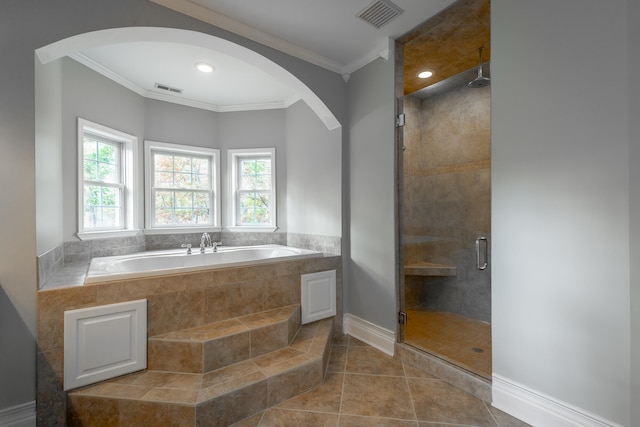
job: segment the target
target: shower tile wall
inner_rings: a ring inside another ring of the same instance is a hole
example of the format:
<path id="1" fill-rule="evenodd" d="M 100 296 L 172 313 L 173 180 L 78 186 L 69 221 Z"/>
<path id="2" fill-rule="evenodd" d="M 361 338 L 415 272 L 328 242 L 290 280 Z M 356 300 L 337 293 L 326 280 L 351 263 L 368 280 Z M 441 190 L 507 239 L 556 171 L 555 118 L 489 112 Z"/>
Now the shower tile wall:
<path id="1" fill-rule="evenodd" d="M 466 85 L 429 98 L 406 97 L 403 109 L 407 119 L 404 131 L 403 196 L 403 229 L 405 266 L 420 261 L 454 265 L 457 269 L 456 277 L 437 277 L 405 276 L 405 301 L 407 309 L 420 307 L 447 311 L 490 322 L 490 270 L 480 271 L 476 269 L 475 239 L 480 236 L 490 237 L 490 91 L 489 87 L 471 89 Z"/>

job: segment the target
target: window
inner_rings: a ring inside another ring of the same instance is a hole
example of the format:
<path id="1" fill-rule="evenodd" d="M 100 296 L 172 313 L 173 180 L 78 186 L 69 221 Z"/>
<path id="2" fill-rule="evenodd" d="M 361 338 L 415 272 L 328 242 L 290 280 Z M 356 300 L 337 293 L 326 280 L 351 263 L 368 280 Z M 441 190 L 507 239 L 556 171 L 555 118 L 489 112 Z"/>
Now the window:
<path id="1" fill-rule="evenodd" d="M 145 141 L 146 201 L 147 227 L 152 229 L 199 228 L 210 229 L 219 225 L 220 194 L 219 189 L 219 150 L 148 141 Z"/>
<path id="2" fill-rule="evenodd" d="M 274 232 L 276 228 L 275 148 L 263 149 L 228 150 L 229 169 L 231 178 L 231 193 L 233 197 L 231 205 L 231 217 L 233 221 L 232 228 L 263 229 L 267 228 Z"/>
<path id="3" fill-rule="evenodd" d="M 78 122 L 79 192 L 79 226 L 78 235 L 82 240 L 107 234 L 114 235 L 135 231 L 134 175 L 133 170 L 134 160 L 137 144 L 137 137 L 79 118 Z"/>

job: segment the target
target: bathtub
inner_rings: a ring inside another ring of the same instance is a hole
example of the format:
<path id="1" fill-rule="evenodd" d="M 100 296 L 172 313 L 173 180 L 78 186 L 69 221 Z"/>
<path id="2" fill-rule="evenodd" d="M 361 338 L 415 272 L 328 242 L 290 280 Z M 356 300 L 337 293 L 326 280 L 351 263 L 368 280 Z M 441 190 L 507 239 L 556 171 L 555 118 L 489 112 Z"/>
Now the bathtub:
<path id="1" fill-rule="evenodd" d="M 193 248 L 193 254 L 187 254 L 186 249 L 144 252 L 118 256 L 101 257 L 92 259 L 85 279 L 85 284 L 104 282 L 126 279 L 157 276 L 169 274 L 243 266 L 305 258 L 323 257 L 323 253 L 309 250 L 279 245 L 259 245 L 255 246 L 227 247 L 219 247 L 216 253 L 212 253 L 212 248 L 207 248 L 206 254 L 201 254 L 198 247 Z"/>

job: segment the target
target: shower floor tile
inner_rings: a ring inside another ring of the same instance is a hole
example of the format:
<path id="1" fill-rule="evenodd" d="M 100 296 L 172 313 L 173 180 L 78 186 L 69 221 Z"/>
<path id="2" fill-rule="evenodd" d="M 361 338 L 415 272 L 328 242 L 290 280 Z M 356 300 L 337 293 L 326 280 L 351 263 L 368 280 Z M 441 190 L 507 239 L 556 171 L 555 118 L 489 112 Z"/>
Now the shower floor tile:
<path id="1" fill-rule="evenodd" d="M 427 310 L 407 310 L 407 324 L 405 330 L 405 343 L 433 354 L 485 378 L 491 379 L 492 368 L 491 361 L 491 325 L 485 322 L 467 318 L 453 313 Z"/>

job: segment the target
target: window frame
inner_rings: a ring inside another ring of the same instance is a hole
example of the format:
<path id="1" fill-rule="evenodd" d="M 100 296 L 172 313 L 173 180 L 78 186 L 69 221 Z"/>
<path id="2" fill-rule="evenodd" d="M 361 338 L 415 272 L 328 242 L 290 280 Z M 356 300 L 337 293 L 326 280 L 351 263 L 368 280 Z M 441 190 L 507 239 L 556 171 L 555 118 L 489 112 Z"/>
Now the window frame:
<path id="1" fill-rule="evenodd" d="M 227 150 L 228 171 L 229 183 L 229 195 L 228 199 L 229 209 L 229 221 L 230 225 L 225 228 L 231 231 L 275 231 L 278 229 L 277 224 L 277 198 L 276 183 L 277 179 L 276 160 L 276 152 L 275 148 L 256 148 L 254 149 L 231 149 Z M 271 163 L 271 183 L 270 200 L 272 201 L 269 211 L 270 223 L 258 225 L 243 225 L 239 224 L 240 201 L 238 188 L 239 178 L 239 161 L 244 158 L 257 158 L 268 158 Z"/>
<path id="2" fill-rule="evenodd" d="M 145 234 L 165 234 L 181 232 L 221 231 L 221 204 L 220 181 L 220 150 L 212 148 L 145 140 L 144 144 L 145 156 L 144 168 L 145 178 Z M 207 190 L 211 195 L 210 199 L 212 204 L 210 211 L 211 222 L 207 224 L 183 225 L 174 224 L 168 225 L 159 225 L 155 224 L 154 180 L 153 152 L 162 152 L 180 154 L 198 157 L 208 157 L 211 167 L 211 189 Z"/>
<path id="3" fill-rule="evenodd" d="M 78 230 L 76 234 L 81 240 L 88 240 L 107 237 L 120 237 L 133 236 L 139 234 L 138 214 L 136 192 L 137 177 L 135 171 L 135 166 L 137 162 L 138 140 L 136 136 L 78 117 L 77 122 L 77 164 L 78 170 L 77 174 L 78 190 L 77 194 L 78 216 Z M 106 143 L 120 143 L 120 163 L 119 172 L 121 176 L 121 183 L 114 186 L 121 188 L 122 216 L 122 227 L 116 228 L 87 228 L 84 219 L 84 186 L 85 182 L 84 173 L 84 142 L 85 134 L 91 134 L 100 138 L 104 138 Z"/>

